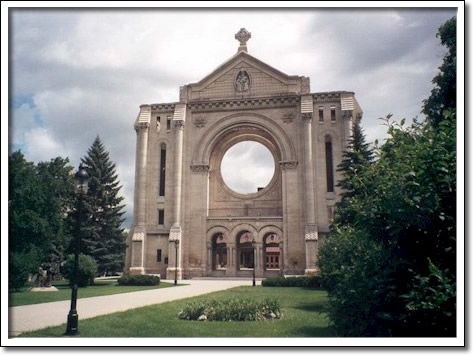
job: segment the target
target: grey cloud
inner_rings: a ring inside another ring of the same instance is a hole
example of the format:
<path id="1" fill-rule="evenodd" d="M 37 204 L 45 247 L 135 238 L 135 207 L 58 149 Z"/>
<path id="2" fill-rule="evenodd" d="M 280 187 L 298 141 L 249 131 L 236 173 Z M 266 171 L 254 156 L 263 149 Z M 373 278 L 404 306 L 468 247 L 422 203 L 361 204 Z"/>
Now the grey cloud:
<path id="1" fill-rule="evenodd" d="M 456 12 L 452 10 L 379 10 L 324 10 L 316 9 L 272 11 L 209 12 L 205 11 L 187 12 L 140 11 L 40 10 L 13 10 L 10 35 L 11 49 L 10 57 L 11 95 L 32 95 L 36 106 L 32 111 L 39 114 L 48 132 L 62 150 L 57 155 L 68 155 L 75 166 L 86 152 L 96 135 L 100 135 L 117 166 L 123 186 L 122 194 L 127 198 L 127 216 L 129 225 L 133 203 L 135 136 L 133 125 L 140 104 L 177 101 L 179 86 L 200 79 L 233 54 L 237 47 L 231 35 L 227 40 L 215 26 L 241 28 L 242 17 L 257 27 L 262 23 L 267 26 L 256 32 L 248 25 L 254 37 L 249 44 L 250 53 L 271 65 L 289 74 L 305 75 L 311 77 L 312 91 L 354 90 L 365 113 L 363 121 L 369 140 L 385 137 L 385 131 L 376 118 L 392 113 L 399 118 L 419 115 L 423 99 L 428 96 L 432 87 L 431 80 L 442 60 L 443 50 L 435 36 L 438 27 Z M 241 151 L 234 156 L 232 175 L 241 188 L 253 191 L 262 184 L 253 181 L 272 169 L 274 162 L 258 150 Z M 20 140 L 33 124 L 29 112 L 17 111 L 11 118 L 22 122 L 9 122 L 15 140 Z M 185 29 L 170 26 L 169 22 L 182 18 L 181 13 L 186 20 L 206 25 L 190 33 Z M 254 173 L 241 175 L 238 164 L 246 169 L 255 168 Z M 274 26 L 270 28 L 272 18 L 281 14 Z M 289 28 L 290 34 L 277 32 Z M 201 38 L 205 32 L 210 38 Z"/>

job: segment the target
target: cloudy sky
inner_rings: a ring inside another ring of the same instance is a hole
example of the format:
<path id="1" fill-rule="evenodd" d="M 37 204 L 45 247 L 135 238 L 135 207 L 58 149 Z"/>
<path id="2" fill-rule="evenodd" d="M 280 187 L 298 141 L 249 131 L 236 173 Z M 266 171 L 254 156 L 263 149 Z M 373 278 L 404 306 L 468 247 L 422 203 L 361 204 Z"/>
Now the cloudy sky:
<path id="1" fill-rule="evenodd" d="M 385 130 L 377 118 L 392 113 L 396 119 L 420 116 L 422 100 L 428 97 L 432 86 L 431 82 L 442 60 L 444 50 L 435 34 L 441 24 L 456 14 L 456 9 L 368 9 L 238 10 L 86 10 L 59 10 L 35 9 L 13 11 L 10 20 L 10 89 L 9 142 L 11 150 L 21 149 L 30 161 L 48 160 L 58 155 L 69 157 L 75 167 L 99 134 L 117 166 L 127 209 L 126 227 L 130 226 L 133 201 L 135 138 L 133 126 L 140 104 L 178 101 L 178 86 L 199 80 L 237 52 L 238 44 L 233 35 L 243 26 L 253 34 L 248 44 L 250 54 L 286 73 L 311 77 L 311 92 L 341 90 L 354 91 L 364 112 L 363 125 L 369 141 L 385 138 Z M 260 155 L 247 152 L 233 157 L 247 166 L 258 164 Z"/>

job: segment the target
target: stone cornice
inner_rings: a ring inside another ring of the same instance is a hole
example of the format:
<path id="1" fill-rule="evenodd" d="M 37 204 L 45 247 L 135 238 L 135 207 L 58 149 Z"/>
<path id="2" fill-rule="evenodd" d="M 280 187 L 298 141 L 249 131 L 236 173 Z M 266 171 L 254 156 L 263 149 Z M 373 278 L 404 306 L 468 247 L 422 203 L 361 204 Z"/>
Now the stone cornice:
<path id="1" fill-rule="evenodd" d="M 298 162 L 296 161 L 280 161 L 279 163 L 282 170 L 289 170 L 296 169 L 298 164 Z"/>
<path id="2" fill-rule="evenodd" d="M 209 165 L 201 164 L 197 164 L 195 165 L 191 165 L 190 167 L 192 172 L 197 173 L 206 173 L 210 172 L 211 169 Z"/>
<path id="3" fill-rule="evenodd" d="M 163 104 L 154 104 L 150 105 L 153 112 L 164 112 L 162 113 L 174 112 L 176 104 L 174 103 L 165 103 Z"/>
<path id="4" fill-rule="evenodd" d="M 148 130 L 150 126 L 150 123 L 146 122 L 136 122 L 134 126 L 136 131 L 139 132 L 141 130 Z"/>
<path id="5" fill-rule="evenodd" d="M 194 102 L 188 103 L 188 108 L 194 112 L 209 112 L 216 111 L 239 110 L 252 110 L 256 108 L 281 108 L 286 107 L 291 108 L 296 107 L 300 100 L 299 96 L 285 96 L 281 97 L 261 98 L 229 100 L 222 101 Z"/>
<path id="6" fill-rule="evenodd" d="M 174 123 L 176 129 L 183 129 L 185 125 L 185 121 L 181 120 L 175 120 Z"/>
<path id="7" fill-rule="evenodd" d="M 307 121 L 311 121 L 313 118 L 312 112 L 306 112 L 308 113 L 303 113 L 301 114 L 302 120 Z"/>
<path id="8" fill-rule="evenodd" d="M 223 99 L 204 101 L 192 101 L 188 102 L 188 109 L 197 112 L 206 112 L 232 110 L 247 110 L 256 108 L 275 107 L 295 107 L 300 101 L 300 95 L 289 94 L 284 96 L 265 97 L 259 98 Z M 312 96 L 314 103 L 324 103 L 340 101 L 342 94 L 354 94 L 353 92 L 343 91 L 336 91 L 334 92 L 323 92 L 306 94 Z M 141 105 L 140 107 L 150 106 L 153 112 L 164 113 L 169 113 L 174 112 L 177 102 L 172 103 L 159 103 L 147 105 Z"/>

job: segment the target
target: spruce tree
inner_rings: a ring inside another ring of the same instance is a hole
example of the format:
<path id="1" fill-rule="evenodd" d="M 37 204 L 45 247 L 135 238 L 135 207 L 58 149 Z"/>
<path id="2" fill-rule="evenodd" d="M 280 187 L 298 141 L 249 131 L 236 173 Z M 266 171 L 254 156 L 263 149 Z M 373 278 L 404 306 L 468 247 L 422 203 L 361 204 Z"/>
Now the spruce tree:
<path id="1" fill-rule="evenodd" d="M 85 197 L 87 209 L 90 216 L 83 231 L 82 245 L 81 248 L 83 253 L 90 255 L 96 260 L 99 273 L 113 272 L 121 270 L 123 266 L 124 256 L 126 245 L 121 225 L 124 220 L 122 217 L 124 213 L 122 203 L 123 197 L 117 196 L 121 188 L 116 171 L 115 164 L 111 161 L 108 153 L 98 135 L 85 156 L 81 160 L 87 169 L 89 176 L 89 183 L 87 196 Z"/>
<path id="2" fill-rule="evenodd" d="M 342 188 L 341 201 L 337 204 L 336 223 L 343 224 L 349 221 L 349 217 L 344 214 L 348 209 L 341 208 L 347 206 L 350 202 L 350 198 L 357 195 L 359 189 L 363 183 L 362 180 L 362 172 L 364 168 L 372 163 L 373 159 L 373 153 L 365 139 L 364 133 L 358 120 L 356 120 L 353 129 L 353 135 L 349 143 L 348 148 L 343 154 L 343 158 L 336 171 L 342 172 L 343 178 L 338 182 L 337 186 Z"/>

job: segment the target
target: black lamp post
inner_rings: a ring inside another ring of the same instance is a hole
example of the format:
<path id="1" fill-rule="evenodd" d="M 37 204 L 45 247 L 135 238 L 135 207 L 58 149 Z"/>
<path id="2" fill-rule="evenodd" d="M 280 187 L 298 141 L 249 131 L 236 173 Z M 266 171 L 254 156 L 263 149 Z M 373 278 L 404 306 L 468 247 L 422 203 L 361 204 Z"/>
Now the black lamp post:
<path id="1" fill-rule="evenodd" d="M 255 277 L 256 261 L 256 241 L 254 240 L 252 241 L 253 253 L 253 276 L 253 282 L 252 286 L 254 286 L 256 285 L 255 281 Z"/>
<path id="2" fill-rule="evenodd" d="M 178 255 L 179 239 L 175 239 L 174 241 L 175 245 L 175 274 L 174 285 L 177 285 L 177 273 L 178 259 Z"/>
<path id="3" fill-rule="evenodd" d="M 68 313 L 66 335 L 76 335 L 79 333 L 78 326 L 77 300 L 78 280 L 79 258 L 81 225 L 83 205 L 83 195 L 87 193 L 89 176 L 85 168 L 80 163 L 79 169 L 75 175 L 76 187 L 76 193 L 78 194 L 77 207 L 77 215 L 75 239 L 75 248 L 74 270 L 70 312 Z"/>

